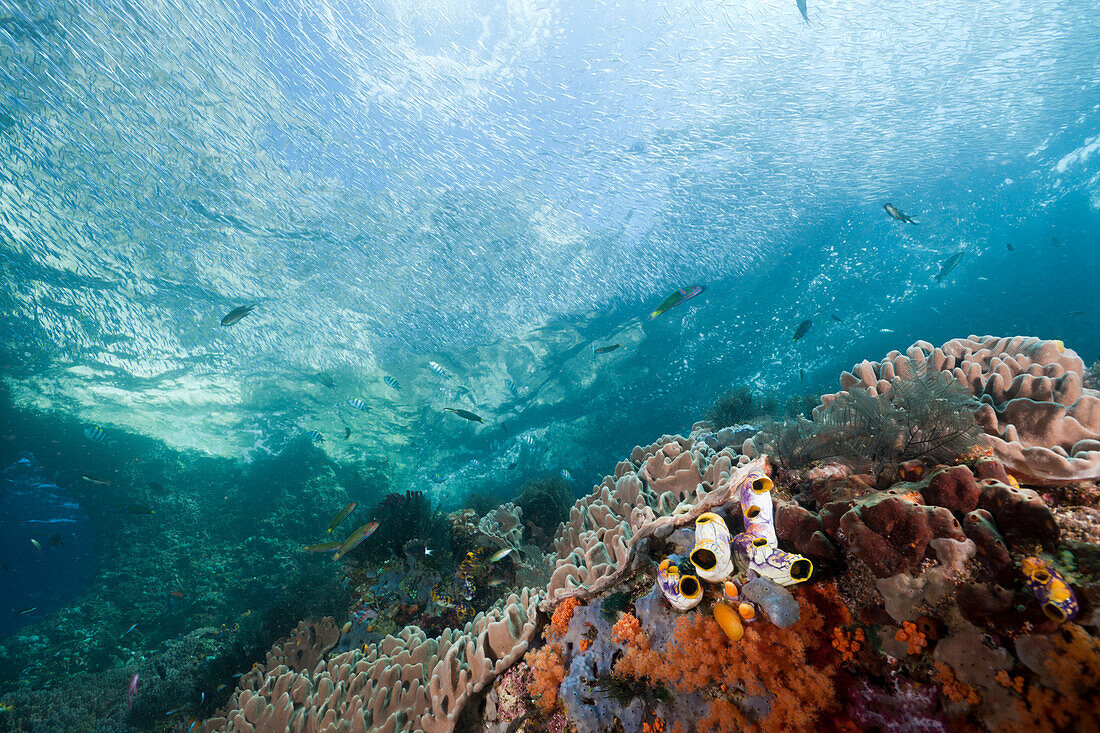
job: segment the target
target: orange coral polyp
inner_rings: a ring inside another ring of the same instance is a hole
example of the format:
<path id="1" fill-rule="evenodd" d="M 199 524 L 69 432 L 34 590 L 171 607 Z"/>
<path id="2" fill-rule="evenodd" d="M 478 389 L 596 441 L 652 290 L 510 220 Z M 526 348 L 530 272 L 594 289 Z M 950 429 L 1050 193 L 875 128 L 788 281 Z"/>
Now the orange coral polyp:
<path id="1" fill-rule="evenodd" d="M 918 630 L 917 626 L 914 622 L 905 621 L 902 626 L 895 634 L 895 639 L 907 643 L 907 653 L 911 655 L 919 654 L 928 644 L 925 634 Z"/>

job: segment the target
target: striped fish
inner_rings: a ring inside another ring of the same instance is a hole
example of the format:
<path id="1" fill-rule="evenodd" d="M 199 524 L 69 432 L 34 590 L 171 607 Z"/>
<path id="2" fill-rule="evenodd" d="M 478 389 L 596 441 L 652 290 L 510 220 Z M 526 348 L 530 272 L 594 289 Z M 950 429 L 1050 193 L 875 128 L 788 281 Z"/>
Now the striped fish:
<path id="1" fill-rule="evenodd" d="M 351 407 L 358 410 L 362 411 L 366 411 L 369 409 L 365 402 L 361 399 L 357 397 L 351 397 L 346 400 L 346 403 Z"/>
<path id="2" fill-rule="evenodd" d="M 536 443 L 535 439 L 530 435 L 525 434 L 519 438 L 520 442 L 521 442 L 529 446 L 534 447 Z"/>
<path id="3" fill-rule="evenodd" d="M 511 394 L 518 397 L 519 391 L 516 385 L 513 380 L 509 379 L 505 379 L 504 382 L 506 387 Z"/>
<path id="4" fill-rule="evenodd" d="M 318 431 L 314 430 L 310 430 L 307 434 L 311 441 L 315 443 L 319 442 L 322 443 L 324 442 L 324 436 Z"/>
<path id="5" fill-rule="evenodd" d="M 400 391 L 401 388 L 399 382 L 394 377 L 390 376 L 386 376 L 383 380 L 385 384 L 392 388 L 392 389 Z"/>
<path id="6" fill-rule="evenodd" d="M 94 443 L 103 444 L 108 442 L 108 438 L 105 432 L 98 426 L 92 426 L 83 430 L 84 434 L 87 439 Z"/>
<path id="7" fill-rule="evenodd" d="M 428 361 L 428 366 L 431 371 L 438 376 L 442 378 L 447 378 L 448 374 L 444 367 L 437 363 L 433 361 Z"/>

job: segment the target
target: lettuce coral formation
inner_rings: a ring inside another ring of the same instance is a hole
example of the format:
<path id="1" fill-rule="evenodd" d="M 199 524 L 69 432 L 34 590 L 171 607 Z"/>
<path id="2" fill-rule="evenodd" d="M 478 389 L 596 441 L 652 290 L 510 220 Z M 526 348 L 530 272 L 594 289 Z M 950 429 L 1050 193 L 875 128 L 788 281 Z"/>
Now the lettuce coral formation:
<path id="1" fill-rule="evenodd" d="M 370 646 L 318 661 L 313 669 L 292 670 L 274 650 L 267 666 L 246 675 L 223 714 L 205 724 L 205 730 L 392 730 L 448 731 L 456 727 L 492 731 L 633 730 L 798 731 L 826 726 L 840 730 L 1085 730 L 1100 724 L 1094 683 L 1100 676 L 1100 563 L 1096 526 L 1081 522 L 1082 510 L 1100 512 L 1094 450 L 1084 437 L 1065 447 L 1074 423 L 1096 433 L 1100 418 L 1089 411 L 1095 396 L 1081 387 L 1076 357 L 1051 341 L 970 337 L 935 349 L 922 342 L 877 364 L 866 362 L 842 378 L 843 387 L 883 392 L 900 370 L 925 361 L 968 386 L 981 401 L 978 419 L 989 434 L 992 451 L 971 450 L 939 466 L 912 460 L 867 477 L 837 464 L 774 470 L 750 441 L 717 445 L 703 423 L 689 437 L 667 436 L 635 451 L 573 508 L 553 539 L 550 581 L 433 640 L 413 626 Z M 682 562 L 695 545 L 695 520 L 710 514 L 766 539 L 769 548 L 788 547 L 814 563 L 814 578 L 787 589 L 761 576 L 746 562 L 729 582 L 704 582 L 700 604 L 683 612 L 672 607 L 657 585 L 659 563 Z M 750 475 L 775 485 L 767 501 L 740 492 Z M 327 646 L 331 627 L 299 627 L 313 645 Z M 1039 586 L 1057 578 L 1057 599 Z M 514 532 L 502 546 L 521 546 Z"/>
<path id="2" fill-rule="evenodd" d="M 889 391 L 897 377 L 925 364 L 940 372 L 948 373 L 973 393 L 980 402 L 975 414 L 998 458 L 1016 474 L 1039 486 L 1100 478 L 1100 393 L 1085 386 L 1087 375 L 1084 361 L 1060 342 L 1029 337 L 971 337 L 951 340 L 939 348 L 920 340 L 904 352 L 892 351 L 880 362 L 863 361 L 841 375 L 842 390 L 864 389 L 878 395 Z M 822 397 L 827 405 L 839 394 Z"/>

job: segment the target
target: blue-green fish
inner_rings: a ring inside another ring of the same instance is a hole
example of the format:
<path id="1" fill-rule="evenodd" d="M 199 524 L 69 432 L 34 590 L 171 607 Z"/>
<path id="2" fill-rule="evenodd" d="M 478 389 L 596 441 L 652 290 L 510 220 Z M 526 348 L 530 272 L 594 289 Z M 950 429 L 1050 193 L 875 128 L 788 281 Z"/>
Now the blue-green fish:
<path id="1" fill-rule="evenodd" d="M 353 501 L 344 506 L 335 516 L 330 525 L 327 532 L 331 534 L 342 521 L 356 509 L 358 502 Z"/>
<path id="2" fill-rule="evenodd" d="M 386 376 L 383 380 L 385 384 L 395 390 L 400 391 L 401 388 L 399 382 L 394 377 L 390 376 Z"/>
<path id="3" fill-rule="evenodd" d="M 376 520 L 363 525 L 350 535 L 339 548 L 334 555 L 333 559 L 338 561 L 345 555 L 360 544 L 378 528 L 379 524 Z"/>
<path id="4" fill-rule="evenodd" d="M 362 411 L 367 411 L 369 408 L 365 402 L 361 399 L 357 397 L 351 397 L 346 400 L 346 404 L 347 404 L 353 408 Z"/>
<path id="5" fill-rule="evenodd" d="M 317 382 L 329 389 L 335 389 L 335 380 L 328 374 L 323 372 L 319 372 L 314 375 Z"/>
<path id="6" fill-rule="evenodd" d="M 230 326 L 236 324 L 251 313 L 257 305 L 236 307 L 232 310 L 221 319 L 221 326 Z"/>
<path id="7" fill-rule="evenodd" d="M 800 13 L 805 21 L 809 23 L 808 14 L 807 0 L 796 0 L 796 4 Z"/>
<path id="8" fill-rule="evenodd" d="M 598 355 L 612 352 L 621 347 L 622 346 L 621 342 L 605 346 L 597 346 L 593 345 L 593 349 L 594 353 Z"/>
<path id="9" fill-rule="evenodd" d="M 797 341 L 807 334 L 813 325 L 813 321 L 808 319 L 799 324 L 795 332 L 792 340 Z"/>
<path id="10" fill-rule="evenodd" d="M 657 308 L 649 314 L 648 320 L 652 320 L 672 308 L 698 295 L 703 292 L 705 288 L 699 285 L 684 288 L 679 290 L 666 297 Z"/>
<path id="11" fill-rule="evenodd" d="M 444 410 L 455 414 L 467 420 L 480 423 L 484 423 L 484 419 L 472 412 L 459 408 L 455 408 L 445 407 Z"/>

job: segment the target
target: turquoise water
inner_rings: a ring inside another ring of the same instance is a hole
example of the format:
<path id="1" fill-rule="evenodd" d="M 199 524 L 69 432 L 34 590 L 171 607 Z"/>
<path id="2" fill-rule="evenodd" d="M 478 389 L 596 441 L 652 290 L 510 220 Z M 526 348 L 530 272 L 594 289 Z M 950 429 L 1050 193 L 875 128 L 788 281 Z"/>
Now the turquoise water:
<path id="1" fill-rule="evenodd" d="M 286 3 L 0 0 L 0 344 L 5 422 L 0 468 L 32 461 L 49 498 L 18 510 L 27 517 L 73 519 L 87 535 L 37 553 L 22 536 L 0 550 L 20 581 L 5 580 L 0 632 L 6 634 L 5 689 L 58 686 L 81 655 L 90 675 L 150 657 L 199 627 L 254 634 L 217 661 L 247 667 L 285 622 L 346 602 L 332 564 L 300 555 L 345 501 L 360 501 L 360 525 L 387 494 L 418 490 L 440 511 L 459 509 L 475 493 L 514 498 L 526 481 L 567 472 L 566 491 L 580 496 L 636 445 L 689 429 L 718 395 L 737 384 L 777 400 L 834 390 L 839 371 L 923 339 L 935 344 L 966 334 L 1025 334 L 1062 340 L 1090 363 L 1100 356 L 1100 64 L 1100 21 L 1090 4 L 1047 1 L 995 4 L 919 1 L 883 10 L 847 0 L 811 8 L 805 23 L 793 2 Z M 698 284 L 704 292 L 652 320 L 646 317 L 669 293 Z M 212 712 L 215 685 L 196 682 L 187 702 Z M 887 216 L 886 201 L 916 218 L 915 227 Z M 256 309 L 233 326 L 220 319 L 244 304 Z M 941 264 L 960 251 L 963 259 L 937 283 Z M 56 516 L 56 496 L 67 496 L 72 515 Z M 443 408 L 470 410 L 485 422 L 469 422 Z M 5 508 L 18 488 L 5 477 Z"/>

